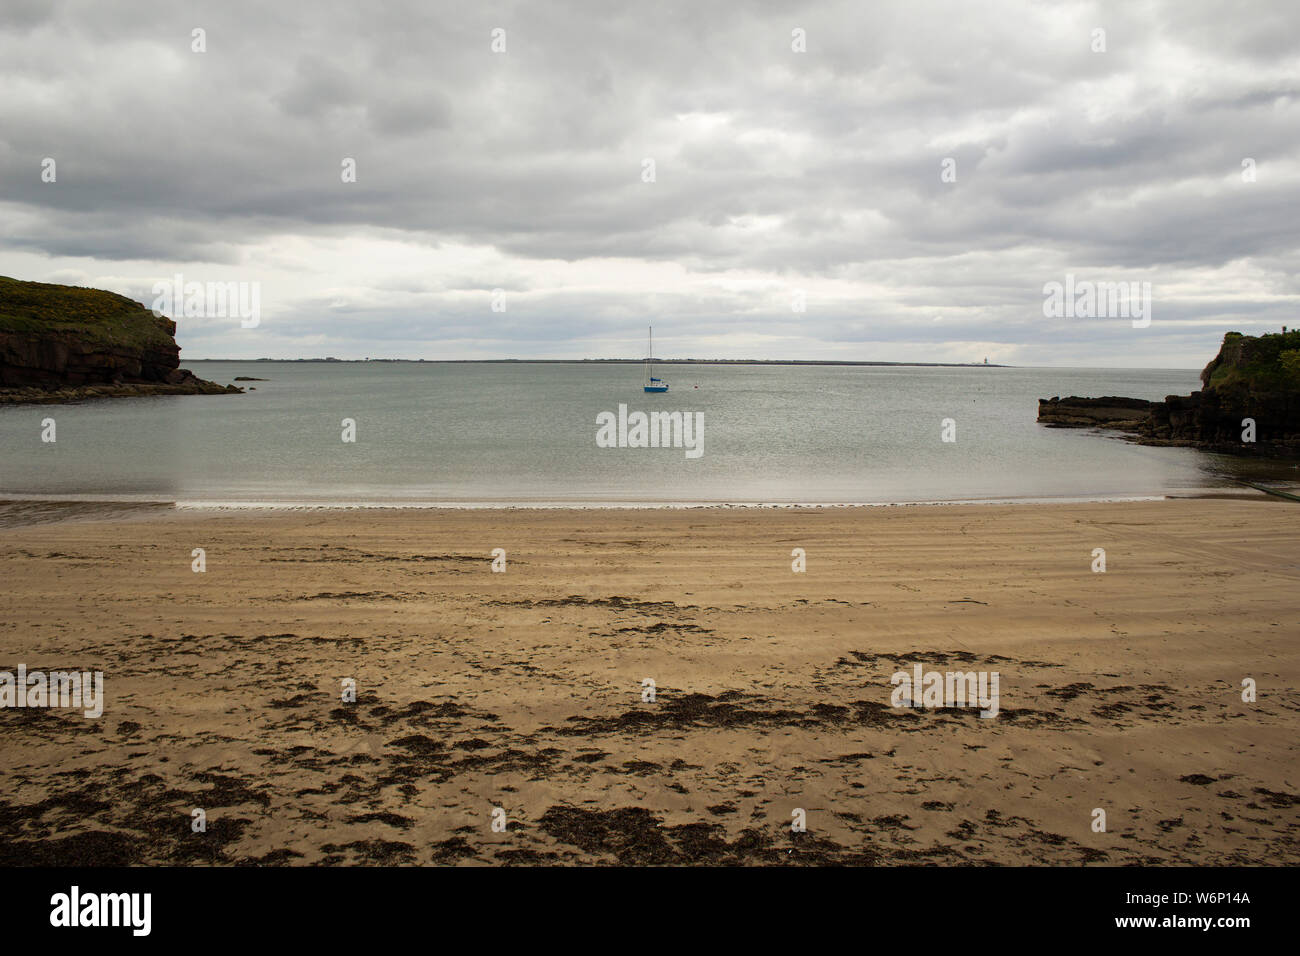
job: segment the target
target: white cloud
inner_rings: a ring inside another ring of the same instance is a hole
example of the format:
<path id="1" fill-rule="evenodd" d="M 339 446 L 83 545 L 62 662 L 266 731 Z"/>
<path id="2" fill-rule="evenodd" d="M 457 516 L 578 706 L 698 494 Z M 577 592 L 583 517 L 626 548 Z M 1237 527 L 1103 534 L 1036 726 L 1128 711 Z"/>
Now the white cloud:
<path id="1" fill-rule="evenodd" d="M 642 328 L 653 320 L 665 354 L 724 356 L 1201 366 L 1225 331 L 1299 324 L 1295 211 L 1300 194 L 1300 73 L 1294 5 L 1284 0 L 1242 13 L 1209 2 L 1047 5 L 1005 2 L 954 12 L 943 3 L 761 5 L 744 13 L 687 2 L 627 8 L 617 18 L 596 4 L 355 4 L 332 0 L 292 7 L 239 0 L 220 5 L 146 1 L 123 11 L 86 0 L 6 4 L 0 29 L 0 275 L 99 284 L 143 297 L 160 277 L 262 283 L 263 327 L 187 321 L 179 333 L 186 357 L 421 356 L 428 358 L 637 355 Z M 1041 285 L 1068 272 L 1101 280 L 1141 279 L 1155 286 L 1155 321 L 1149 330 L 1043 321 Z M 489 29 L 507 27 L 508 54 L 490 53 Z M 207 29 L 208 53 L 189 52 L 192 27 Z M 808 30 L 808 53 L 790 51 L 791 27 Z M 58 160 L 58 183 L 40 182 L 43 157 Z M 358 182 L 340 182 L 342 158 L 357 159 Z M 1107 53 L 1090 51 L 1093 27 L 1107 29 Z M 640 182 L 642 158 L 656 159 L 657 182 Z M 1257 161 L 1258 181 L 1241 182 L 1241 158 Z M 507 312 L 490 311 L 492 289 L 507 290 Z M 807 291 L 807 312 L 791 313 L 792 289 Z M 957 182 L 939 180 L 944 158 L 956 159 Z"/>

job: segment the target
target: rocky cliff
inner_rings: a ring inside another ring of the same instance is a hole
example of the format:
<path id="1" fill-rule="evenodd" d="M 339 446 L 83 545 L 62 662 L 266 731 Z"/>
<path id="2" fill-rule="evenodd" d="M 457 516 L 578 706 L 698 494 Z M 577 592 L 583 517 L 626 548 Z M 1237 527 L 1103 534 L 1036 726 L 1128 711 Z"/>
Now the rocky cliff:
<path id="1" fill-rule="evenodd" d="M 1131 439 L 1145 444 L 1194 446 L 1234 454 L 1300 455 L 1300 330 L 1257 336 L 1227 333 L 1218 354 L 1201 373 L 1202 389 L 1187 396 L 1167 396 L 1163 402 L 1147 402 L 1139 399 L 1071 397 L 1039 400 L 1038 422 L 1054 427 L 1104 427 L 1126 432 Z M 1247 419 L 1254 423 L 1252 436 Z"/>
<path id="2" fill-rule="evenodd" d="M 204 381 L 179 367 L 179 348 L 174 337 L 176 326 L 170 319 L 157 317 L 142 304 L 107 291 L 16 280 L 0 276 L 0 401 L 60 401 L 100 395 L 237 393 L 243 390 Z"/>

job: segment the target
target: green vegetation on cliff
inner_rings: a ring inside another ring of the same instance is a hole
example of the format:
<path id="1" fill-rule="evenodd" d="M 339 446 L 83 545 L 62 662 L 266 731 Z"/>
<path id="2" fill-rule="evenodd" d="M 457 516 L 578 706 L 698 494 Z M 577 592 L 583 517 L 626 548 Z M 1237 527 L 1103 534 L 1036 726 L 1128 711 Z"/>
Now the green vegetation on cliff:
<path id="1" fill-rule="evenodd" d="M 0 276 L 0 333 L 35 333 L 66 332 L 76 337 L 79 341 L 108 350 L 166 351 L 175 347 L 173 339 L 174 325 L 169 319 L 156 317 L 139 303 L 123 296 L 103 290 L 26 281 Z"/>
<path id="2" fill-rule="evenodd" d="M 1242 384 L 1273 389 L 1294 389 L 1300 386 L 1300 329 L 1286 332 L 1249 336 L 1236 332 L 1226 333 L 1219 354 L 1207 367 L 1202 375 L 1203 387 L 1220 389 Z"/>
<path id="3" fill-rule="evenodd" d="M 174 338 L 176 324 L 128 298 L 103 290 L 24 281 L 0 276 L 0 404 L 60 402 L 133 395 L 176 395 L 238 393 L 240 389 L 208 382 L 179 367 L 179 347 Z"/>
<path id="4" fill-rule="evenodd" d="M 1040 399 L 1038 421 L 1051 427 L 1103 427 L 1124 430 L 1143 443 L 1193 446 L 1228 454 L 1300 457 L 1300 330 L 1249 336 L 1236 332 L 1226 333 L 1219 352 L 1201 372 L 1202 389 L 1185 396 L 1169 395 L 1162 403 L 1130 399 L 1077 397 Z"/>

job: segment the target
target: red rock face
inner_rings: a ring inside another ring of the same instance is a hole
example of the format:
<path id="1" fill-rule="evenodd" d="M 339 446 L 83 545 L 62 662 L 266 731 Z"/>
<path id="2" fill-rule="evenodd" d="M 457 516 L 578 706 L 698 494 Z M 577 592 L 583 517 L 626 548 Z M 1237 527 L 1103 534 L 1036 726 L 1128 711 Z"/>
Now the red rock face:
<path id="1" fill-rule="evenodd" d="M 51 330 L 47 332 L 0 332 L 0 387 L 58 387 L 98 384 L 172 381 L 179 365 L 179 347 L 173 342 L 170 349 L 133 350 L 129 349 L 105 349 L 89 346 L 67 332 Z"/>

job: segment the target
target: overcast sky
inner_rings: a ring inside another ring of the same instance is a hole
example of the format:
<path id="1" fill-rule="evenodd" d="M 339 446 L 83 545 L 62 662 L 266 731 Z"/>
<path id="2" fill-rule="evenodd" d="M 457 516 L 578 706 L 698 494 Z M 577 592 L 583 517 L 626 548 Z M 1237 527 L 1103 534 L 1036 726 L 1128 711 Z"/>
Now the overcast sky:
<path id="1" fill-rule="evenodd" d="M 639 357 L 651 322 L 659 356 L 1006 362 L 1010 364 L 1202 367 L 1228 329 L 1254 333 L 1300 323 L 1300 8 L 1294 0 L 1271 3 L 865 3 L 581 3 L 135 2 L 4 0 L 0 4 L 0 275 L 113 289 L 150 304 L 159 279 L 260 283 L 261 324 L 245 329 L 235 315 L 180 318 L 182 357 Z M 1152 324 L 1141 330 L 1124 318 L 1044 318 L 1043 284 L 1075 280 L 1151 282 Z M 356 182 L 341 181 L 344 158 L 356 159 Z M 944 159 L 955 160 L 956 182 L 941 181 Z M 206 52 L 193 52 L 195 28 L 205 30 Z M 42 181 L 45 159 L 55 160 L 55 182 Z M 505 52 L 492 51 L 496 28 L 504 30 Z"/>

